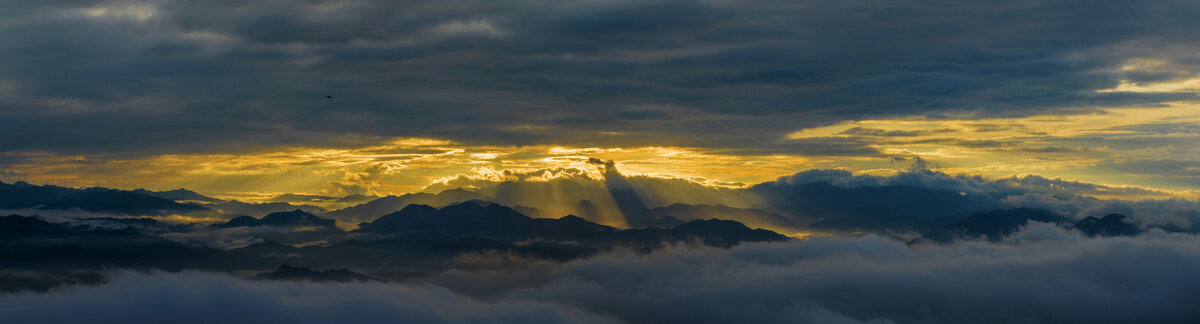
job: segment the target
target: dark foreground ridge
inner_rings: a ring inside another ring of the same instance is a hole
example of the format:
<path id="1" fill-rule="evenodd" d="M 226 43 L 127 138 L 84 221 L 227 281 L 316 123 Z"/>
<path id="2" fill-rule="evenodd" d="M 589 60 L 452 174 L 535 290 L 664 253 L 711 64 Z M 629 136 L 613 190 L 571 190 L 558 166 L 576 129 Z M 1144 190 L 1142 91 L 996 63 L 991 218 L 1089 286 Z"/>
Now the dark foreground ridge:
<path id="1" fill-rule="evenodd" d="M 474 255 L 565 262 L 621 247 L 646 252 L 674 244 L 700 244 L 725 248 L 745 242 L 780 241 L 788 237 L 767 230 L 751 229 L 738 222 L 723 220 L 696 220 L 670 228 L 618 229 L 571 216 L 554 219 L 532 218 L 496 203 L 485 207 L 471 201 L 439 209 L 414 204 L 348 232 L 335 227 L 335 222 L 300 210 L 273 213 L 261 218 L 241 216 L 219 224 L 169 224 L 150 218 L 94 217 L 53 223 L 37 217 L 15 215 L 0 217 L 0 292 L 46 291 L 64 284 L 95 284 L 103 281 L 103 274 L 118 268 L 139 271 L 175 271 L 192 270 L 258 274 L 252 278 L 271 280 L 353 281 L 372 280 L 397 280 L 425 276 L 459 266 L 459 256 Z M 192 241 L 195 236 L 221 239 L 237 234 L 251 244 L 233 248 L 221 248 Z"/>
<path id="2" fill-rule="evenodd" d="M 675 242 L 698 239 L 708 245 L 726 247 L 732 246 L 744 241 L 786 241 L 786 236 L 765 229 L 751 229 L 736 221 L 720 220 L 696 220 L 669 228 L 647 228 L 620 230 L 612 227 L 594 223 L 579 217 L 571 215 L 556 219 L 531 218 L 504 206 L 493 204 L 484 207 L 471 201 L 439 209 L 424 205 L 410 205 L 399 211 L 381 217 L 372 222 L 360 224 L 358 232 L 377 234 L 400 234 L 437 233 L 455 236 L 477 236 L 523 240 L 529 239 L 634 245 L 645 247 L 665 242 Z"/>

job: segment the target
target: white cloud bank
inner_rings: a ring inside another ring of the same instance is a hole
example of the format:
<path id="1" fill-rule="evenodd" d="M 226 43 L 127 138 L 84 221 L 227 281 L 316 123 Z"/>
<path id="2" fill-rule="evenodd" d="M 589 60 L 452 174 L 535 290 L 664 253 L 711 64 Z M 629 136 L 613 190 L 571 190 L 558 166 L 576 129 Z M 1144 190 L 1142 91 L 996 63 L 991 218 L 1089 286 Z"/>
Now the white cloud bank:
<path id="1" fill-rule="evenodd" d="M 517 264 L 500 271 L 451 270 L 422 284 L 376 283 L 324 284 L 297 282 L 250 282 L 222 275 L 194 273 L 116 276 L 109 284 L 40 294 L 0 296 L 0 312 L 14 322 L 72 322 L 85 319 L 98 322 L 227 321 L 252 322 L 520 322 L 866 322 L 890 323 L 1033 322 L 1184 322 L 1198 317 L 1200 299 L 1200 236 L 1153 231 L 1138 237 L 1092 239 L 1046 224 L 1032 224 L 1003 243 L 965 242 L 950 246 L 909 247 L 900 242 L 872 236 L 855 238 L 827 237 L 785 243 L 744 245 L 730 249 L 678 247 L 647 254 L 617 252 L 563 264 L 540 262 Z"/>

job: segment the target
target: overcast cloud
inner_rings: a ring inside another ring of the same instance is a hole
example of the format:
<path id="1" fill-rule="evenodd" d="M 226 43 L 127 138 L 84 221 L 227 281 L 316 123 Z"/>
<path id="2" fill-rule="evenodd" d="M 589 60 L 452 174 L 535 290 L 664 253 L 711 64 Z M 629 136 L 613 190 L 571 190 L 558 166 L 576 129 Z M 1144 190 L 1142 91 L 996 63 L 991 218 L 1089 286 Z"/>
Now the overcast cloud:
<path id="1" fill-rule="evenodd" d="M 1195 99 L 1193 92 L 1096 92 L 1117 87 L 1123 80 L 1145 84 L 1191 78 L 1198 72 L 1194 47 L 1197 6 L 1189 2 L 969 2 L 890 2 L 588 1 L 565 3 L 533 1 L 223 1 L 5 1 L 0 36 L 0 101 L 8 108 L 2 111 L 0 150 L 43 150 L 67 152 L 162 152 L 233 150 L 273 144 L 341 144 L 393 136 L 424 136 L 487 144 L 668 145 L 735 148 L 747 152 L 822 154 L 819 146 L 779 141 L 783 133 L 846 120 L 907 116 L 1011 116 L 1076 113 L 1093 109 Z"/>
<path id="2" fill-rule="evenodd" d="M 783 243 L 741 245 L 728 250 L 682 246 L 646 254 L 619 251 L 561 265 L 544 262 L 510 264 L 502 270 L 473 272 L 453 269 L 425 283 L 371 283 L 321 284 L 302 282 L 251 282 L 222 275 L 194 273 L 137 275 L 120 273 L 107 284 L 90 288 L 70 287 L 51 293 L 0 296 L 0 308 L 10 321 L 78 321 L 124 322 L 132 320 L 181 320 L 199 322 L 219 320 L 311 322 L 381 320 L 436 322 L 784 322 L 959 323 L 987 319 L 994 322 L 1185 322 L 1195 317 L 1200 285 L 1194 274 L 1200 270 L 1200 243 L 1195 235 L 1154 232 L 1135 237 L 1093 239 L 1047 224 L 1034 223 L 1000 243 L 963 242 L 947 246 L 908 247 L 904 243 L 876 237 L 827 237 Z"/>

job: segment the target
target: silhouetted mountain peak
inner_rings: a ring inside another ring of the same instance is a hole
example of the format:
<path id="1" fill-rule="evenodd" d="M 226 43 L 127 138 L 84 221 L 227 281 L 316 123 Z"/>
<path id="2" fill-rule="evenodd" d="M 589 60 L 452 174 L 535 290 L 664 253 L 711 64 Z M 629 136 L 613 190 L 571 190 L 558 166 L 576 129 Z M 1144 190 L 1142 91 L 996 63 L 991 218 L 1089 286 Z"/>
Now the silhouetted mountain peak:
<path id="1" fill-rule="evenodd" d="M 675 229 L 694 230 L 748 230 L 749 228 L 737 221 L 717 219 L 710 219 L 706 220 L 694 220 L 678 226 Z"/>
<path id="2" fill-rule="evenodd" d="M 737 221 L 717 219 L 711 219 L 707 220 L 694 220 L 675 227 L 671 230 L 676 232 L 703 237 L 716 237 L 735 238 L 739 240 L 764 241 L 774 241 L 787 240 L 786 236 L 768 230 L 758 229 L 752 229 Z"/>
<path id="3" fill-rule="evenodd" d="M 409 204 L 399 211 L 382 216 L 373 221 L 360 224 L 359 231 L 370 232 L 378 232 L 393 231 L 403 227 L 413 222 L 417 222 L 434 217 L 439 211 L 435 208 L 427 205 L 415 204 Z"/>
<path id="4" fill-rule="evenodd" d="M 274 212 L 263 217 L 261 220 L 265 222 L 274 223 L 280 223 L 295 222 L 304 220 L 311 215 L 299 209 L 296 209 L 291 211 Z"/>
<path id="5" fill-rule="evenodd" d="M 119 212 L 123 211 L 146 212 L 161 210 L 202 210 L 207 209 L 196 205 L 176 203 L 172 200 L 125 191 L 115 190 L 106 190 L 89 194 L 79 202 L 71 204 L 50 204 L 46 207 L 61 208 L 77 207 L 85 210 Z"/>
<path id="6" fill-rule="evenodd" d="M 710 219 L 714 218 L 735 220 L 750 227 L 796 230 L 802 227 L 784 216 L 757 209 L 739 208 L 722 205 L 692 204 L 677 203 L 664 207 L 657 207 L 638 214 L 626 215 L 627 220 L 632 227 L 665 227 L 669 228 L 683 224 L 688 221 Z"/>
<path id="7" fill-rule="evenodd" d="M 763 208 L 789 216 L 797 220 L 814 220 L 809 226 L 822 230 L 844 232 L 891 232 L 926 231 L 935 229 L 985 207 L 988 201 L 974 195 L 964 195 L 956 191 L 901 185 L 893 185 L 854 187 L 843 187 L 827 182 L 804 182 L 776 181 L 759 184 L 745 190 L 766 199 L 768 205 Z"/>
<path id="8" fill-rule="evenodd" d="M 1129 218 L 1124 215 L 1118 214 L 1109 214 L 1101 218 L 1089 216 L 1074 225 L 1074 228 L 1079 230 L 1089 236 L 1132 236 L 1140 234 L 1142 230 L 1139 226 L 1133 223 Z"/>
<path id="9" fill-rule="evenodd" d="M 461 196 L 473 196 L 478 195 L 477 193 L 460 188 L 451 189 L 445 190 L 436 195 Z"/>
<path id="10" fill-rule="evenodd" d="M 274 226 L 278 227 L 291 226 L 312 226 L 330 228 L 335 228 L 335 220 L 321 218 L 298 209 L 297 210 L 282 212 L 277 212 L 269 214 L 260 219 L 258 219 L 248 216 L 239 216 L 225 223 L 214 225 L 221 228 L 256 226 Z"/>
<path id="11" fill-rule="evenodd" d="M 386 217 L 422 217 L 435 215 L 439 210 L 429 205 L 415 204 L 411 204 L 406 206 L 401 210 L 391 214 L 379 218 L 382 219 Z"/>
<path id="12" fill-rule="evenodd" d="M 487 207 L 482 206 L 473 202 L 468 201 L 448 206 L 442 209 L 441 211 L 449 213 L 476 213 L 485 211 Z"/>
<path id="13" fill-rule="evenodd" d="M 563 237 L 572 234 L 588 235 L 578 231 L 603 231 L 602 226 L 574 216 L 565 217 L 560 219 L 533 219 L 508 207 L 493 203 L 485 207 L 472 202 L 465 202 L 445 207 L 439 210 L 425 205 L 410 205 L 398 212 L 386 215 L 372 222 L 360 225 L 359 231 L 386 234 L 439 233 L 454 235 L 472 235 L 506 237 Z"/>
<path id="14" fill-rule="evenodd" d="M 58 224 L 50 223 L 36 217 L 30 217 L 18 215 L 11 215 L 0 217 L 0 234 L 7 236 L 14 235 L 31 235 L 60 233 L 67 232 L 64 228 Z"/>
<path id="15" fill-rule="evenodd" d="M 265 216 L 271 213 L 286 211 L 291 211 L 299 209 L 309 213 L 318 213 L 326 211 L 323 208 L 315 206 L 299 204 L 295 205 L 285 202 L 248 203 L 237 201 L 226 201 L 221 203 L 209 204 L 204 205 L 210 208 L 215 209 L 227 214 L 243 214 L 255 216 Z"/>
<path id="16" fill-rule="evenodd" d="M 261 273 L 254 277 L 258 279 L 275 280 L 306 280 L 320 282 L 332 281 L 336 282 L 367 281 L 373 279 L 346 269 L 341 269 L 318 271 L 305 267 L 285 265 L 280 265 L 273 271 Z"/>
<path id="17" fill-rule="evenodd" d="M 196 192 L 182 188 L 172 190 L 160 191 L 155 191 L 139 188 L 140 189 L 131 190 L 130 192 L 144 195 L 157 197 L 170 200 L 179 201 L 192 201 L 215 202 L 221 202 L 223 200 L 202 195 Z"/>
<path id="18" fill-rule="evenodd" d="M 673 241 L 699 240 L 707 245 L 725 247 L 730 247 L 745 241 L 783 241 L 789 239 L 785 236 L 766 229 L 752 229 L 739 222 L 727 220 L 710 219 L 708 220 L 694 220 L 668 229 L 662 228 L 647 228 L 623 230 L 617 233 L 622 242 L 635 244 L 646 247 Z"/>
<path id="19" fill-rule="evenodd" d="M 361 224 L 359 231 L 380 234 L 404 234 L 437 233 L 454 236 L 476 236 L 518 239 L 538 239 L 606 243 L 604 244 L 625 243 L 641 246 L 653 246 L 663 242 L 699 238 L 707 244 L 718 246 L 730 246 L 742 241 L 767 241 L 786 240 L 785 236 L 764 229 L 752 229 L 739 222 L 724 220 L 698 220 L 669 229 L 635 229 L 620 231 L 612 227 L 595 223 L 574 215 L 569 215 L 556 219 L 528 217 L 506 206 L 494 204 L 484 207 L 468 202 L 437 209 L 428 206 L 410 205 L 401 211 L 381 217 L 374 222 Z"/>
<path id="20" fill-rule="evenodd" d="M 261 221 L 264 225 L 273 226 L 286 226 L 305 225 L 331 227 L 335 224 L 334 220 L 321 218 L 298 209 L 292 211 L 271 213 L 262 218 Z"/>
<path id="21" fill-rule="evenodd" d="M 581 217 L 580 217 L 573 215 L 568 215 L 566 216 L 560 217 L 558 220 L 566 222 L 573 223 L 584 222 L 591 223 L 591 222 Z"/>
<path id="22" fill-rule="evenodd" d="M 172 200 L 126 191 L 103 188 L 73 189 L 49 185 L 39 186 L 29 184 L 23 181 L 19 181 L 11 185 L 0 184 L 0 208 L 7 209 L 15 209 L 37 207 L 44 209 L 69 209 L 76 208 L 87 211 L 98 212 L 107 212 L 127 214 L 160 214 L 166 212 L 178 212 L 203 211 L 208 209 L 196 205 L 176 203 Z"/>
<path id="23" fill-rule="evenodd" d="M 378 218 L 382 215 L 390 214 L 410 205 L 417 204 L 435 206 L 446 206 L 474 200 L 486 201 L 486 197 L 481 194 L 461 189 L 450 189 L 437 194 L 423 193 L 414 193 L 397 196 L 391 195 L 372 200 L 361 204 L 329 212 L 324 214 L 341 220 L 365 220 Z"/>
<path id="24" fill-rule="evenodd" d="M 259 219 L 249 216 L 244 216 L 239 216 L 232 219 L 226 223 L 221 227 L 234 227 L 251 226 L 255 226 L 259 224 Z"/>
<path id="25" fill-rule="evenodd" d="M 526 216 L 509 207 L 495 203 L 491 203 L 484 208 L 491 213 L 498 213 L 512 215 Z"/>
<path id="26" fill-rule="evenodd" d="M 1016 208 L 1012 209 L 998 209 L 985 212 L 980 212 L 954 222 L 942 228 L 926 233 L 921 237 L 908 243 L 915 244 L 930 241 L 940 243 L 948 243 L 960 239 L 977 239 L 986 237 L 990 241 L 997 242 L 1012 234 L 1031 221 L 1047 223 L 1065 223 L 1066 219 L 1050 211 L 1030 208 Z"/>

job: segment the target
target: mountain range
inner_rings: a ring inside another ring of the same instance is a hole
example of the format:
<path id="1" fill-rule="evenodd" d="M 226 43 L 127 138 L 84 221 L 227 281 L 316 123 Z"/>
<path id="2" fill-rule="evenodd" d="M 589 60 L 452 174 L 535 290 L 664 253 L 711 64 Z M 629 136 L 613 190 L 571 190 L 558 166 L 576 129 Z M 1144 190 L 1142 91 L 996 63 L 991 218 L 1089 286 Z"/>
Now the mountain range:
<path id="1" fill-rule="evenodd" d="M 172 200 L 134 192 L 103 188 L 74 189 L 49 185 L 39 186 L 20 181 L 12 184 L 0 183 L 0 209 L 21 209 L 34 208 L 48 210 L 78 209 L 93 212 L 103 212 L 123 214 L 156 214 L 201 212 L 209 209 L 193 204 L 179 203 Z"/>

